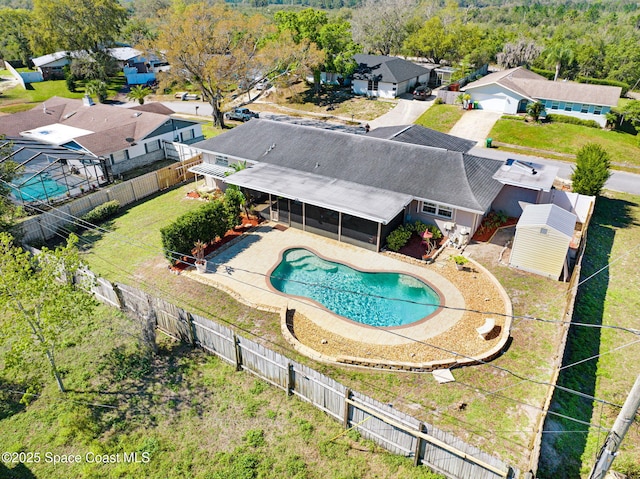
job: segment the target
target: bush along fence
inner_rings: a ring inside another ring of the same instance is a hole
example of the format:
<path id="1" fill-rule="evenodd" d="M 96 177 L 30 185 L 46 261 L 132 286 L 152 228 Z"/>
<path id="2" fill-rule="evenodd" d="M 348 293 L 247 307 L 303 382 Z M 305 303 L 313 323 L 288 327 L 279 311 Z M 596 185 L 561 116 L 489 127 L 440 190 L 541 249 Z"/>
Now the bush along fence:
<path id="1" fill-rule="evenodd" d="M 424 465 L 453 479 L 484 479 L 515 478 L 519 476 L 519 470 L 510 467 L 502 461 L 455 437 L 396 409 L 350 389 L 313 369 L 235 333 L 232 329 L 182 309 L 162 299 L 151 296 L 136 288 L 122 284 L 113 284 L 103 278 L 97 278 L 90 272 L 85 271 L 94 281 L 92 291 L 99 301 L 132 313 L 146 328 L 155 326 L 160 331 L 179 341 L 199 347 L 241 370 L 248 371 L 261 379 L 286 392 L 312 404 L 342 424 L 345 429 L 356 428 L 364 438 L 374 442 L 393 453 L 414 458 L 415 465 Z"/>
<path id="2" fill-rule="evenodd" d="M 197 155 L 187 160 L 178 162 L 164 168 L 124 182 L 112 185 L 81 197 L 38 215 L 30 217 L 20 223 L 22 234 L 23 242 L 27 244 L 41 244 L 56 236 L 57 232 L 75 222 L 76 217 L 82 217 L 102 204 L 117 201 L 121 207 L 133 203 L 164 189 L 194 178 L 195 174 L 187 172 L 190 167 L 202 162 L 202 155 Z"/>

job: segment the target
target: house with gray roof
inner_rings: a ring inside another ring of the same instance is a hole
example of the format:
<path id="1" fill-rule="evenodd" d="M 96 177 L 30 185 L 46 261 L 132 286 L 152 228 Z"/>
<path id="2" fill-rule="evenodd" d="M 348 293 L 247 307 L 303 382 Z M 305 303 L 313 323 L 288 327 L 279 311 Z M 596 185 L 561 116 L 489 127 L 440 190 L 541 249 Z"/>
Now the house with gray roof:
<path id="1" fill-rule="evenodd" d="M 466 153 L 472 148 L 476 146 L 476 142 L 447 134 L 415 124 L 407 125 L 384 127 L 377 128 L 368 132 L 367 135 L 373 137 L 438 148 Z"/>
<path id="2" fill-rule="evenodd" d="M 527 103 L 539 101 L 543 103 L 547 114 L 551 113 L 575 117 L 586 120 L 594 120 L 604 127 L 606 123 L 606 115 L 613 107 L 617 106 L 621 93 L 621 88 L 612 86 L 585 84 L 566 81 L 551 81 L 523 67 L 519 67 L 493 73 L 467 85 L 463 90 L 472 96 L 470 101 L 477 102 L 481 109 L 509 114 L 525 113 Z"/>
<path id="3" fill-rule="evenodd" d="M 418 83 L 425 84 L 429 82 L 433 69 L 418 65 L 414 63 L 400 58 L 379 55 L 357 54 L 353 56 L 358 65 L 352 79 L 352 91 L 356 94 L 385 98 L 395 98 L 403 93 L 410 92 Z"/>
<path id="4" fill-rule="evenodd" d="M 258 119 L 248 122 L 216 137 L 191 145 L 203 155 L 203 163 L 189 170 L 206 178 L 209 186 L 235 185 L 250 190 L 253 196 L 268 196 L 267 212 L 271 220 L 345 242 L 374 250 L 380 250 L 388 233 L 404 222 L 417 220 L 436 225 L 450 236 L 465 240 L 477 229 L 508 181 L 510 186 L 522 183 L 527 191 L 526 181 L 517 176 L 509 176 L 510 167 L 505 169 L 502 161 L 484 158 L 459 151 L 408 141 L 413 127 L 404 127 L 394 133 L 391 129 L 383 129 L 378 138 L 376 134 L 361 135 L 269 120 Z M 230 164 L 245 161 L 249 168 L 234 173 Z M 413 134 L 420 142 L 429 135 L 417 128 Z M 502 202 L 517 201 L 516 190 L 512 190 Z M 451 145 L 465 151 L 464 144 L 449 140 Z M 540 177 L 530 172 L 540 186 Z"/>
<path id="5" fill-rule="evenodd" d="M 161 109 L 147 106 L 128 108 L 102 104 L 95 104 L 87 97 L 83 100 L 53 97 L 40 105 L 30 110 L 0 117 L 0 133 L 10 137 L 23 137 L 81 152 L 96 158 L 104 158 L 111 171 L 115 175 L 166 158 L 164 142 L 193 143 L 203 139 L 201 126 L 198 122 L 174 117 L 160 113 Z"/>

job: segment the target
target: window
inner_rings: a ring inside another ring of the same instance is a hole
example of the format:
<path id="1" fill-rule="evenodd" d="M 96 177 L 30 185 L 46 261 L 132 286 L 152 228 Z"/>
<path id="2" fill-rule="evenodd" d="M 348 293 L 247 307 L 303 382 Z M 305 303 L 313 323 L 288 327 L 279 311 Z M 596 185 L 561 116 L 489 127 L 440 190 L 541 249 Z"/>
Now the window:
<path id="1" fill-rule="evenodd" d="M 228 159 L 226 156 L 220 155 L 216 155 L 215 160 L 215 164 L 221 166 L 225 166 L 225 167 L 229 165 Z"/>
<path id="2" fill-rule="evenodd" d="M 148 153 L 159 150 L 161 149 L 160 140 L 155 140 L 144 144 L 146 153 Z"/>
<path id="3" fill-rule="evenodd" d="M 121 150 L 121 151 L 113 153 L 110 156 L 113 164 L 129 159 L 129 157 L 128 150 Z"/>
<path id="4" fill-rule="evenodd" d="M 551 109 L 557 110 L 559 107 L 559 102 L 557 101 L 553 101 L 551 107 Z"/>
<path id="5" fill-rule="evenodd" d="M 583 104 L 580 111 L 584 114 L 588 113 L 589 109 L 589 105 Z"/>
<path id="6" fill-rule="evenodd" d="M 377 91 L 378 89 L 378 81 L 376 80 L 369 80 L 368 83 L 368 87 L 367 87 L 369 91 Z"/>
<path id="7" fill-rule="evenodd" d="M 596 106 L 593 113 L 596 115 L 600 115 L 602 112 L 602 107 L 600 106 Z"/>
<path id="8" fill-rule="evenodd" d="M 187 130 L 181 133 L 181 137 L 183 142 L 194 138 L 194 130 L 192 129 L 188 130 Z"/>
<path id="9" fill-rule="evenodd" d="M 572 103 L 565 103 L 564 108 L 565 111 L 572 111 L 573 105 Z"/>
<path id="10" fill-rule="evenodd" d="M 453 217 L 453 209 L 447 206 L 441 205 L 435 203 L 427 202 L 422 202 L 422 212 L 428 214 L 445 218 L 449 218 L 449 219 Z"/>

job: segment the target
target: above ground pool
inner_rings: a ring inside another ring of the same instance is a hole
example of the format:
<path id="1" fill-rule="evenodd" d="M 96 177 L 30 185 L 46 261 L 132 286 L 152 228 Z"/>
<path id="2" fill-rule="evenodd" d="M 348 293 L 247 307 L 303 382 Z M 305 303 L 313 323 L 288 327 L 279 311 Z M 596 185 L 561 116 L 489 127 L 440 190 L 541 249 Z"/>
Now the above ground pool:
<path id="1" fill-rule="evenodd" d="M 401 326 L 415 322 L 432 314 L 440 306 L 440 298 L 434 289 L 418 278 L 407 274 L 391 272 L 364 272 L 340 263 L 326 260 L 303 248 L 295 248 L 284 251 L 280 264 L 271 272 L 270 280 L 273 287 L 279 291 L 289 295 L 312 299 L 336 314 L 363 324 L 379 327 Z"/>

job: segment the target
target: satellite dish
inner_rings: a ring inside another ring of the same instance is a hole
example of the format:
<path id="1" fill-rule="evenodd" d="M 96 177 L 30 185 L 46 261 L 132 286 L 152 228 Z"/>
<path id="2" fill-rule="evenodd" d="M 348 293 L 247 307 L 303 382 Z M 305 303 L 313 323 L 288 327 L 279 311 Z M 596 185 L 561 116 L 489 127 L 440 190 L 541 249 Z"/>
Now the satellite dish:
<path id="1" fill-rule="evenodd" d="M 130 143 L 134 142 L 134 138 L 128 137 L 124 139 L 126 140 L 125 141 L 129 142 Z"/>

